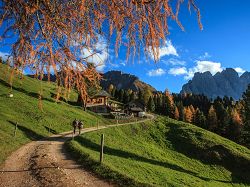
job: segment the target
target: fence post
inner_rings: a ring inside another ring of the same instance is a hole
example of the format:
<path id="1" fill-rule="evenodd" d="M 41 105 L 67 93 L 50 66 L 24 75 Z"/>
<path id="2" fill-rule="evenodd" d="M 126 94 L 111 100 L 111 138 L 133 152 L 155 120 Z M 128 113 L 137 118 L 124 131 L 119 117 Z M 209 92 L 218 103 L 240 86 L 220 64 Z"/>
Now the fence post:
<path id="1" fill-rule="evenodd" d="M 51 135 L 51 124 L 49 124 L 49 135 Z"/>
<path id="2" fill-rule="evenodd" d="M 18 126 L 18 123 L 16 121 L 14 132 L 14 137 L 16 137 L 17 130 Z"/>
<path id="3" fill-rule="evenodd" d="M 100 154 L 100 163 L 104 162 L 103 161 L 103 157 L 104 143 L 104 134 L 102 134 L 101 137 L 101 141 Z"/>

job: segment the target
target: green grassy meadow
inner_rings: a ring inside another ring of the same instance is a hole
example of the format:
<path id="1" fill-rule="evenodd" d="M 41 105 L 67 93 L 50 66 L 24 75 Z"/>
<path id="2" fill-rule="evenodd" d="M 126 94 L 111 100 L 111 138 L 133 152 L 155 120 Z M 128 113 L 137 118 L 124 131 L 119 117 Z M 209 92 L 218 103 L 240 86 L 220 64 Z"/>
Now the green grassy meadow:
<path id="1" fill-rule="evenodd" d="M 149 122 L 133 125 L 112 128 L 99 131 L 86 133 L 78 137 L 73 141 L 68 142 L 67 147 L 77 155 L 79 160 L 83 162 L 85 166 L 99 175 L 112 181 L 115 181 L 122 186 L 185 186 L 196 187 L 209 186 L 213 187 L 234 186 L 250 186 L 250 150 L 229 140 L 195 126 L 163 117 L 159 117 L 153 122 Z M 100 138 L 101 134 L 105 134 L 104 161 L 102 165 L 98 164 L 99 160 Z"/>
<path id="2" fill-rule="evenodd" d="M 250 186 L 250 150 L 218 135 L 186 123 L 159 116 L 153 121 L 144 122 L 137 124 L 111 128 L 87 133 L 77 137 L 73 141 L 68 141 L 66 145 L 69 151 L 87 168 L 91 170 L 101 177 L 113 181 L 122 186 L 185 186 L 196 187 L 209 186 L 213 187 L 234 186 Z M 23 145 L 33 140 L 37 140 L 48 136 L 54 134 L 71 130 L 71 122 L 76 118 L 84 121 L 86 127 L 97 126 L 97 119 L 100 125 L 107 125 L 112 123 L 111 121 L 89 112 L 85 112 L 79 107 L 75 105 L 77 95 L 73 90 L 67 102 L 62 100 L 57 104 L 53 97 L 56 92 L 56 87 L 54 83 L 43 82 L 24 76 L 23 80 L 16 76 L 14 80 L 13 88 L 12 92 L 14 96 L 13 98 L 7 97 L 10 90 L 8 82 L 9 76 L 8 66 L 0 64 L 0 158 L 0 164 L 14 151 Z M 100 135 L 105 134 L 104 160 L 103 164 L 99 164 Z M 38 106 L 38 94 L 41 88 L 43 93 L 43 110 L 41 111 Z M 14 136 L 15 123 L 18 123 L 18 130 L 15 138 Z"/>
<path id="3" fill-rule="evenodd" d="M 56 87 L 54 83 L 43 82 L 24 76 L 23 80 L 16 76 L 14 80 L 13 88 L 12 92 L 14 96 L 13 98 L 8 97 L 8 93 L 11 91 L 8 83 L 10 70 L 9 72 L 7 65 L 0 64 L 0 165 L 10 153 L 28 142 L 42 138 L 52 134 L 71 130 L 71 123 L 75 118 L 80 119 L 85 122 L 85 127 L 96 126 L 98 119 L 101 124 L 109 124 L 110 122 L 101 117 L 89 112 L 84 112 L 81 107 L 70 105 L 77 100 L 77 94 L 73 91 L 70 97 L 68 103 L 61 101 L 57 104 L 52 96 L 56 93 Z M 43 108 L 42 112 L 38 106 L 38 94 L 42 86 L 43 93 L 43 100 L 42 102 Z M 13 136 L 16 122 L 19 123 L 16 137 Z"/>

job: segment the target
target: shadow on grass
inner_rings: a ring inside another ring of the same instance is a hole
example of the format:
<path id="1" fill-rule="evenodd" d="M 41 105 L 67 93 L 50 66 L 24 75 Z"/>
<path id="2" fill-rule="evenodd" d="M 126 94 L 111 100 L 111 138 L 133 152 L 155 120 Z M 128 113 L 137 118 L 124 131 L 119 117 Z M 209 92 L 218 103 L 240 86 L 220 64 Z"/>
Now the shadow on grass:
<path id="1" fill-rule="evenodd" d="M 168 126 L 170 129 L 166 134 L 166 138 L 170 141 L 174 149 L 190 158 L 196 159 L 200 161 L 205 164 L 214 165 L 219 165 L 225 168 L 231 172 L 232 182 L 235 183 L 244 183 L 248 185 L 250 184 L 250 160 L 239 155 L 232 153 L 229 149 L 222 145 L 210 145 L 208 144 L 204 146 L 200 146 L 194 141 L 199 141 L 199 139 L 202 139 L 202 133 L 192 132 L 191 131 L 192 135 L 185 130 L 180 126 L 173 123 L 169 123 Z"/>
<path id="2" fill-rule="evenodd" d="M 44 126 L 44 127 L 47 131 L 48 132 L 52 133 L 53 134 L 58 134 L 58 132 L 54 130 L 50 127 Z"/>
<path id="3" fill-rule="evenodd" d="M 23 93 L 28 96 L 38 99 L 39 98 L 39 94 L 34 92 L 29 92 L 26 90 L 22 88 L 16 87 L 12 85 L 12 89 Z M 0 84 L 2 84 L 7 87 L 10 87 L 10 84 L 7 82 L 1 79 L 0 80 Z M 46 98 L 42 98 L 42 100 L 45 100 L 51 102 L 56 102 L 52 99 Z"/>
<path id="4" fill-rule="evenodd" d="M 32 130 L 28 129 L 28 128 L 23 126 L 20 124 L 18 124 L 17 128 L 18 126 L 17 134 L 20 129 L 26 136 L 28 138 L 31 140 L 38 140 L 44 138 L 45 138 L 45 137 L 39 134 Z M 9 123 L 15 127 L 16 125 L 16 123 L 12 121 L 10 121 L 8 120 Z M 14 131 L 13 129 L 13 133 L 14 135 Z"/>
<path id="5" fill-rule="evenodd" d="M 77 160 L 78 164 L 79 163 L 87 170 L 94 173 L 97 177 L 108 182 L 114 185 L 110 185 L 112 186 L 125 186 L 129 187 L 129 186 L 145 187 L 149 187 L 153 186 L 151 185 L 137 181 L 136 180 L 111 169 L 103 164 L 101 164 L 97 161 L 93 160 L 89 155 L 77 149 L 73 146 L 71 141 L 67 141 L 64 145 L 64 146 L 66 153 L 67 159 L 72 159 L 72 157 Z"/>
<path id="6" fill-rule="evenodd" d="M 81 105 L 76 101 L 72 101 L 68 100 L 61 96 L 60 96 L 58 100 L 61 101 L 62 101 L 69 104 L 69 105 L 81 107 Z M 51 92 L 50 93 L 51 97 L 55 99 L 56 99 L 57 95 L 55 93 Z"/>
<path id="7" fill-rule="evenodd" d="M 216 181 L 226 183 L 232 183 L 229 181 L 220 180 L 212 179 L 208 178 L 199 176 L 199 173 L 194 172 L 183 168 L 179 166 L 169 163 L 151 159 L 150 158 L 146 158 L 142 156 L 129 152 L 112 148 L 105 146 L 104 149 L 104 154 L 113 156 L 117 156 L 122 158 L 135 160 L 136 161 L 148 163 L 154 165 L 171 169 L 176 171 L 185 173 L 189 175 L 192 175 L 203 180 L 208 181 Z M 93 142 L 88 139 L 81 136 L 77 136 L 79 137 L 76 137 L 76 141 L 77 141 L 83 146 L 97 152 L 100 150 L 100 145 L 97 144 Z"/>

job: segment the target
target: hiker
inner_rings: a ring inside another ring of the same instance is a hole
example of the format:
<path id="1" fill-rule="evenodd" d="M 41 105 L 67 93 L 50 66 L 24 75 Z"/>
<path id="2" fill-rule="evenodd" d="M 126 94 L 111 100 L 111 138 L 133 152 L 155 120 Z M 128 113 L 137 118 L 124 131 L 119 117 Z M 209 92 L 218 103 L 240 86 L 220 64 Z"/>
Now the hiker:
<path id="1" fill-rule="evenodd" d="M 83 127 L 83 123 L 84 122 L 80 121 L 78 123 L 79 134 L 81 134 L 81 130 Z"/>
<path id="2" fill-rule="evenodd" d="M 79 124 L 78 120 L 75 119 L 72 124 L 73 128 L 73 134 L 77 133 L 76 132 L 76 128 L 78 127 L 78 122 Z"/>

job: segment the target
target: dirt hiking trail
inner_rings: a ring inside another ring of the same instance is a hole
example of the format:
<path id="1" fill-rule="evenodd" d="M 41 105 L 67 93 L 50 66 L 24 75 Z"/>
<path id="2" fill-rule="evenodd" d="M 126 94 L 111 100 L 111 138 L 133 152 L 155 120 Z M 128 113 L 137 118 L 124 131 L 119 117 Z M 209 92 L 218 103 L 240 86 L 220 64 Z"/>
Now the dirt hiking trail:
<path id="1" fill-rule="evenodd" d="M 63 134 L 54 135 L 43 140 L 31 142 L 23 146 L 16 151 L 12 153 L 0 167 L 0 187 L 42 187 L 46 186 L 57 187 L 69 187 L 73 186 L 76 187 L 80 186 L 93 187 L 99 187 L 116 186 L 116 185 L 99 178 L 92 173 L 86 170 L 80 165 L 75 162 L 70 154 L 66 152 L 66 151 L 63 145 L 66 141 L 72 138 L 72 132 L 61 133 Z M 130 123 L 120 124 L 105 126 L 101 126 L 97 129 L 96 127 L 86 128 L 82 130 L 82 133 L 108 128 L 125 125 L 139 123 L 147 121 L 153 118 L 151 115 L 150 119 L 147 119 L 136 122 Z"/>

